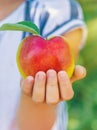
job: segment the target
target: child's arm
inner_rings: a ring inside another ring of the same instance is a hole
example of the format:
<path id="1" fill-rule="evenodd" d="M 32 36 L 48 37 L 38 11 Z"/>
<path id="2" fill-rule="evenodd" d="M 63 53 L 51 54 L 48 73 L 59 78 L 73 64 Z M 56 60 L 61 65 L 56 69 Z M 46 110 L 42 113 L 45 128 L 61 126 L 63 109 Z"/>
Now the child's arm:
<path id="1" fill-rule="evenodd" d="M 72 87 L 72 83 L 77 80 L 84 78 L 86 74 L 86 71 L 84 67 L 77 65 L 75 68 L 74 74 L 73 75 L 71 79 L 69 79 L 66 72 L 62 71 L 61 70 L 58 74 L 53 70 L 48 70 L 48 72 L 46 73 L 42 72 L 38 72 L 34 79 L 33 77 L 27 77 L 24 81 L 24 78 L 21 82 L 21 90 L 22 90 L 20 102 L 17 115 L 18 124 L 19 130 L 51 130 L 52 127 L 56 119 L 56 113 L 57 103 L 61 101 L 64 101 L 69 100 L 73 97 L 74 93 Z M 74 35 L 73 33 L 68 33 L 67 36 L 71 40 Z M 73 41 L 74 43 L 78 41 L 79 43 L 78 37 L 77 39 L 76 35 Z M 77 34 L 78 36 L 78 31 Z M 80 33 L 79 35 L 81 36 Z"/>
<path id="2" fill-rule="evenodd" d="M 77 65 L 75 68 L 74 74 L 73 75 L 71 79 L 69 79 L 66 72 L 62 71 L 61 71 L 57 74 L 54 70 L 50 70 L 46 73 L 42 72 L 38 72 L 35 77 L 35 79 L 32 77 L 31 76 L 26 78 L 24 81 L 24 78 L 21 82 L 21 90 L 22 90 L 20 102 L 18 109 L 17 117 L 18 121 L 19 130 L 51 130 L 52 127 L 56 119 L 56 111 L 57 103 L 61 101 L 65 101 L 69 100 L 73 97 L 74 93 L 72 87 L 72 83 L 77 80 L 84 78 L 86 74 L 86 71 L 84 67 Z M 65 36 L 69 39 L 72 46 L 74 50 L 75 54 L 75 58 L 76 58 L 80 42 L 81 42 L 82 35 L 82 31 L 79 29 L 72 31 L 69 33 L 65 34 Z"/>
<path id="3" fill-rule="evenodd" d="M 49 70 L 47 74 L 46 74 L 43 72 L 38 72 L 38 73 L 35 78 L 35 81 L 31 76 L 26 78 L 24 81 L 24 78 L 21 82 L 21 88 L 22 92 L 20 102 L 18 111 L 18 115 L 17 120 L 18 118 L 18 124 L 19 130 L 51 130 L 56 118 L 56 111 L 57 103 L 64 100 L 70 100 L 73 96 L 73 91 L 71 83 L 82 78 L 86 75 L 86 72 L 84 68 L 80 66 L 76 66 L 75 69 L 75 71 L 73 76 L 70 81 L 67 75 L 64 71 L 60 71 L 57 75 L 54 70 Z M 47 79 L 48 81 L 46 85 L 45 84 L 44 85 L 46 76 L 48 77 Z M 57 85 L 57 77 L 58 75 L 58 79 L 60 86 Z M 61 90 L 60 91 L 60 97 L 59 95 L 59 89 Z M 46 88 L 46 92 L 45 93 L 44 88 Z M 58 87 L 61 87 L 59 88 L 58 90 Z M 51 77 L 49 76 L 52 75 Z"/>

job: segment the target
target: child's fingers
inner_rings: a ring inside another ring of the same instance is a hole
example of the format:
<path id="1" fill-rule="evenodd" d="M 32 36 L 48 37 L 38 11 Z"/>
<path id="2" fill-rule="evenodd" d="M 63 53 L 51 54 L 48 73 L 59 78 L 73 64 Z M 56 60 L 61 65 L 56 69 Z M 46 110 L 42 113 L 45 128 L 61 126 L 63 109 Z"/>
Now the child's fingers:
<path id="1" fill-rule="evenodd" d="M 47 73 L 47 79 L 46 92 L 46 103 L 49 104 L 55 104 L 59 102 L 59 91 L 57 78 L 57 74 L 55 70 L 48 70 Z"/>
<path id="2" fill-rule="evenodd" d="M 86 70 L 83 66 L 77 65 L 76 65 L 73 75 L 71 79 L 71 83 L 72 83 L 77 80 L 79 80 L 85 77 L 86 75 Z"/>
<path id="3" fill-rule="evenodd" d="M 74 93 L 73 88 L 72 90 L 72 86 L 69 78 L 66 72 L 65 71 L 61 71 L 59 72 L 58 73 L 58 78 L 59 84 L 60 94 L 61 100 L 69 100 L 73 97 Z"/>
<path id="4" fill-rule="evenodd" d="M 21 80 L 20 84 L 22 93 L 28 96 L 31 96 L 32 94 L 32 90 L 34 82 L 34 78 L 31 76 L 29 76 L 25 79 L 21 79 Z"/>
<path id="5" fill-rule="evenodd" d="M 75 70 L 71 79 L 69 80 L 67 73 L 64 71 L 62 71 L 58 72 L 58 76 L 55 70 L 48 70 L 46 75 L 44 72 L 38 72 L 35 77 L 35 82 L 34 79 L 32 76 L 29 76 L 25 79 L 21 79 L 21 82 L 20 82 L 22 93 L 26 94 L 26 95 L 31 97 L 32 96 L 33 101 L 37 102 L 41 102 L 45 101 L 46 103 L 53 104 L 58 103 L 60 100 L 60 96 L 62 101 L 63 100 L 68 100 L 72 98 L 74 94 L 71 83 L 72 83 L 77 80 L 84 78 L 86 75 L 86 69 L 83 67 L 79 65 L 76 65 Z"/>
<path id="6" fill-rule="evenodd" d="M 32 100 L 35 102 L 43 102 L 45 98 L 45 88 L 46 78 L 46 74 L 43 72 L 41 71 L 37 73 L 35 77 L 34 88 L 33 86 Z"/>

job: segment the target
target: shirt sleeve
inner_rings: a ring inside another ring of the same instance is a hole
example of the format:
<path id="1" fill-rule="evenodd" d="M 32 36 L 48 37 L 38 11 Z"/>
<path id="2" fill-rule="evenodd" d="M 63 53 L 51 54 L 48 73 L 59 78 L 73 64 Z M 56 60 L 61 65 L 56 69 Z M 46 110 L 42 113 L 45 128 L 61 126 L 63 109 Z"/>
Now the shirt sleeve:
<path id="1" fill-rule="evenodd" d="M 31 13 L 32 21 L 37 24 L 37 25 L 40 29 L 40 32 L 41 34 L 44 38 L 49 37 L 55 36 L 67 33 L 68 32 L 75 29 L 80 28 L 83 30 L 83 35 L 80 47 L 81 49 L 84 44 L 87 36 L 87 29 L 86 25 L 84 21 L 82 8 L 76 0 L 60 0 L 60 3 L 59 0 L 35 0 L 32 4 L 33 8 L 31 9 Z"/>

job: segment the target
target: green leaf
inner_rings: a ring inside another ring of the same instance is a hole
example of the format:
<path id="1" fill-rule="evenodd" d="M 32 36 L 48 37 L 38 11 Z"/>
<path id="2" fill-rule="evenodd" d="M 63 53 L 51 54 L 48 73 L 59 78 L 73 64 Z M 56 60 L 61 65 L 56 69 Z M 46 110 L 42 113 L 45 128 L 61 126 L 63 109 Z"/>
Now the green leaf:
<path id="1" fill-rule="evenodd" d="M 40 34 L 40 31 L 38 27 L 33 23 L 29 21 L 20 21 L 22 22 L 18 22 L 18 24 L 24 25 L 29 27 L 35 30 Z"/>
<path id="2" fill-rule="evenodd" d="M 0 31 L 3 31 L 7 30 L 14 31 L 12 30 L 16 31 L 20 31 L 29 32 L 33 34 L 40 35 L 40 33 L 38 27 L 33 23 L 29 21 L 22 21 L 15 24 L 12 24 L 8 23 L 4 24 L 0 27 Z"/>

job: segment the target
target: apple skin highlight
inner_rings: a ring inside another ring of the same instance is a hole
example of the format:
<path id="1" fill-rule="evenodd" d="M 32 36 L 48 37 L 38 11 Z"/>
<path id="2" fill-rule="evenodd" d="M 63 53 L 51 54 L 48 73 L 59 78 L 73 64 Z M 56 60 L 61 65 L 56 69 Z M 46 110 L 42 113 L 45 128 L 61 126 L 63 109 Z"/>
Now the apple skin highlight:
<path id="1" fill-rule="evenodd" d="M 40 36 L 31 35 L 22 40 L 22 41 L 19 46 L 17 53 L 17 57 L 16 57 L 18 68 L 22 76 L 22 77 L 26 78 L 25 77 L 30 75 L 35 76 L 35 75 L 38 71 L 42 71 L 46 72 L 48 69 L 52 69 L 56 70 L 56 72 L 63 70 L 67 72 L 68 76 L 70 77 L 72 76 L 75 64 L 74 63 L 74 58 L 73 53 L 68 41 L 64 38 L 60 36 L 56 36 L 46 40 L 47 39 L 44 39 Z"/>

